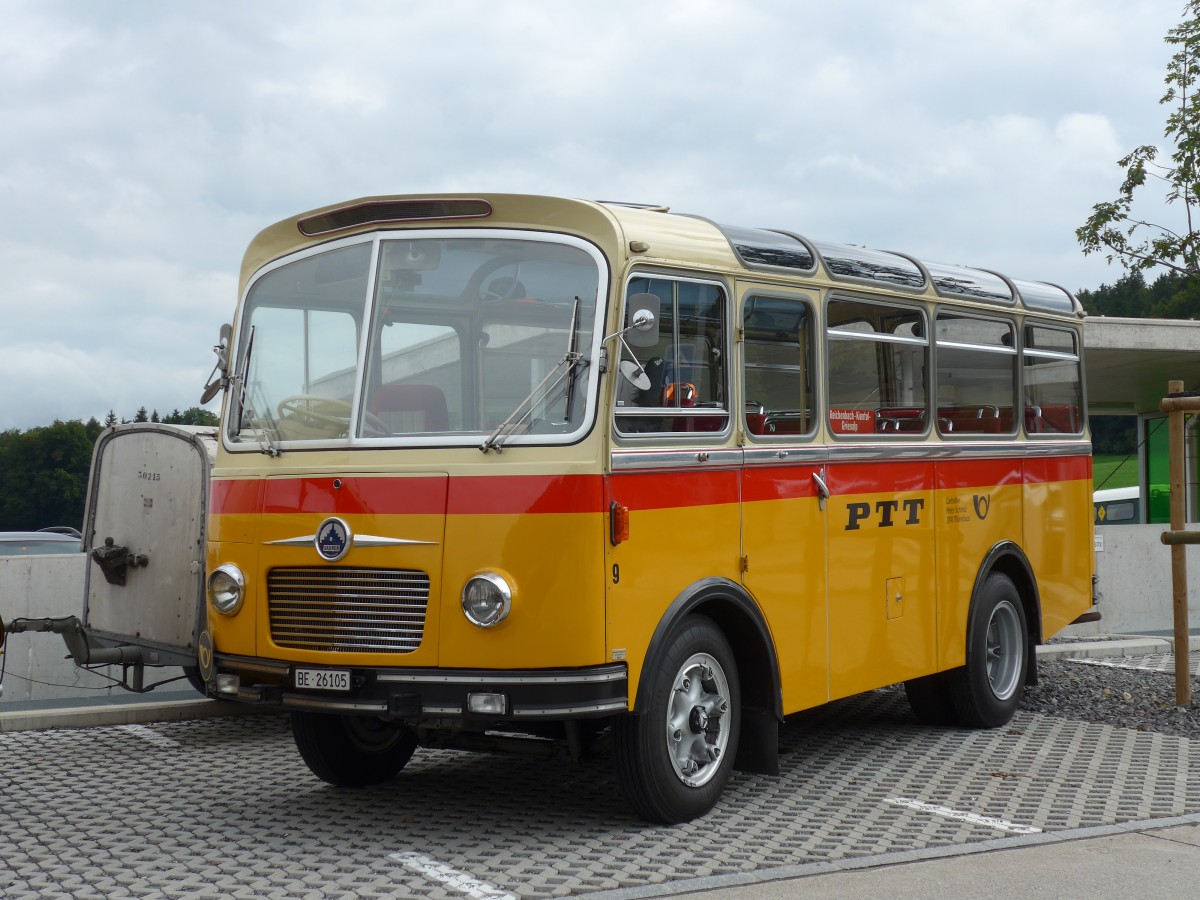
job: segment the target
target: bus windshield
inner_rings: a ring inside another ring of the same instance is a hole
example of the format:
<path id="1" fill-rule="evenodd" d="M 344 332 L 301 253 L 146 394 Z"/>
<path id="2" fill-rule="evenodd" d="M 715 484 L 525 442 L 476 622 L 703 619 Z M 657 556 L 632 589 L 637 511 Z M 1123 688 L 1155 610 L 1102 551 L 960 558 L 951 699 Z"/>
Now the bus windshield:
<path id="1" fill-rule="evenodd" d="M 524 238 L 475 232 L 471 237 L 382 237 L 322 250 L 275 268 L 257 279 L 248 292 L 242 321 L 239 377 L 242 400 L 230 425 L 229 439 L 266 448 L 289 442 L 476 443 L 503 426 L 505 438 L 517 442 L 561 442 L 582 434 L 595 406 L 591 399 L 596 370 L 584 362 L 595 356 L 602 259 L 590 246 L 567 238 Z"/>

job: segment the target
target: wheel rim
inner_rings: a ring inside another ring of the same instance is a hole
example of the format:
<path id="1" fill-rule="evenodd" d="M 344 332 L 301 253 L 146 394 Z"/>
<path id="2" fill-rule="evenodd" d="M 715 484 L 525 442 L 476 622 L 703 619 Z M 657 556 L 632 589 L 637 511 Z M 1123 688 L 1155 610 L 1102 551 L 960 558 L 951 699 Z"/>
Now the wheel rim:
<path id="1" fill-rule="evenodd" d="M 986 636 L 986 665 L 988 681 L 995 697 L 1000 700 L 1006 700 L 1013 696 L 1019 686 L 1024 649 L 1018 612 L 1009 601 L 1003 601 L 995 607 L 990 618 Z"/>
<path id="2" fill-rule="evenodd" d="M 724 670 L 712 655 L 698 652 L 686 660 L 674 678 L 666 716 L 666 737 L 668 753 L 677 776 L 686 786 L 697 787 L 706 784 L 717 772 L 728 745 L 730 730 L 730 689 Z"/>

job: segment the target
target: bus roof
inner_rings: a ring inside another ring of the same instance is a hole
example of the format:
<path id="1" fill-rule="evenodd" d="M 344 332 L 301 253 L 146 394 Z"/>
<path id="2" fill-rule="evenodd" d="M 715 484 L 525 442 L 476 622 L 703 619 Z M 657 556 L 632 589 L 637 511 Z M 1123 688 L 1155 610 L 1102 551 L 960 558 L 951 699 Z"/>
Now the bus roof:
<path id="1" fill-rule="evenodd" d="M 930 295 L 988 305 L 1083 318 L 1082 307 L 1069 291 L 1052 283 L 1014 279 L 987 269 L 921 261 L 907 254 L 814 240 L 790 230 L 724 225 L 699 216 L 671 212 L 667 206 L 509 194 L 432 194 L 366 197 L 317 209 L 281 221 L 261 231 L 246 251 L 241 272 L 242 288 L 262 265 L 300 249 L 353 234 L 389 228 L 434 227 L 552 227 L 590 237 L 607 249 L 658 261 L 682 261 L 713 269 L 823 278 L 835 283 L 855 284 L 916 295 Z"/>

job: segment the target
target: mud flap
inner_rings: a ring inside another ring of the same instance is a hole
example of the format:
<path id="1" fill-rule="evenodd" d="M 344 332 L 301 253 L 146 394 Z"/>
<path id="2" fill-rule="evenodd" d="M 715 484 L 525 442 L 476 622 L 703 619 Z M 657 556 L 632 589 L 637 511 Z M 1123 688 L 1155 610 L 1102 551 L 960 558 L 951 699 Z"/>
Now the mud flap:
<path id="1" fill-rule="evenodd" d="M 748 706 L 744 708 L 741 734 L 733 769 L 750 773 L 774 776 L 779 775 L 778 752 L 778 720 L 769 709 Z"/>

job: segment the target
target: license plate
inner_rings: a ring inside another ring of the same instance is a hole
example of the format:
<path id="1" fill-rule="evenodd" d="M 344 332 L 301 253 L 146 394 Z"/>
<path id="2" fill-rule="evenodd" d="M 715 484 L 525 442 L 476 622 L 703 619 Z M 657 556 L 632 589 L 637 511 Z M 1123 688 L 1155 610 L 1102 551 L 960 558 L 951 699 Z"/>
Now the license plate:
<path id="1" fill-rule="evenodd" d="M 350 670 L 340 670 L 297 668 L 294 671 L 294 684 L 296 688 L 345 692 L 350 690 Z"/>

